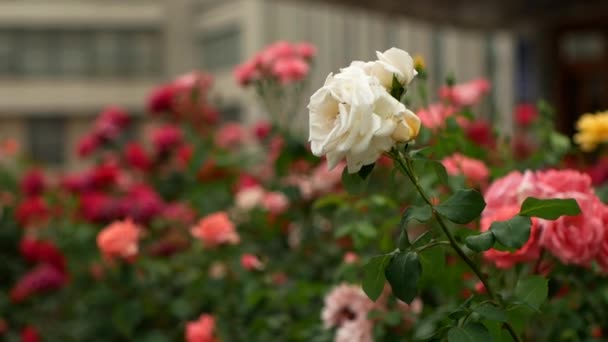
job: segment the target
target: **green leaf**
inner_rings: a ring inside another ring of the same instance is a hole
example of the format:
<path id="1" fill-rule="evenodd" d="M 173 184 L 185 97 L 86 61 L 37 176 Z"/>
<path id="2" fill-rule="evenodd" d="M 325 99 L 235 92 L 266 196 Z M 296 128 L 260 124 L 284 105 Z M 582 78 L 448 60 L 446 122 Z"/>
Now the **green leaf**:
<path id="1" fill-rule="evenodd" d="M 485 302 L 473 308 L 473 311 L 476 312 L 486 319 L 501 322 L 507 322 L 507 316 L 505 312 L 500 308 L 490 303 Z"/>
<path id="2" fill-rule="evenodd" d="M 385 282 L 385 270 L 391 259 L 391 255 L 382 255 L 371 258 L 369 262 L 364 267 L 364 276 L 362 284 L 362 288 L 369 298 L 375 301 L 379 297 L 383 290 Z"/>
<path id="3" fill-rule="evenodd" d="M 399 236 L 398 243 L 398 247 L 401 251 L 405 251 L 411 246 L 411 242 L 409 241 L 409 237 L 407 231 L 408 230 L 402 229 Z"/>
<path id="4" fill-rule="evenodd" d="M 497 221 L 492 223 L 489 230 L 492 232 L 496 240 L 503 245 L 509 248 L 518 249 L 522 247 L 529 239 L 531 226 L 532 223 L 530 217 L 516 216 L 511 219 L 506 221 Z"/>
<path id="5" fill-rule="evenodd" d="M 444 202 L 434 208 L 441 215 L 454 223 L 465 224 L 474 220 L 481 214 L 486 205 L 482 195 L 477 191 L 470 189 L 456 191 L 456 193 Z"/>
<path id="6" fill-rule="evenodd" d="M 494 245 L 495 239 L 494 235 L 491 231 L 487 231 L 480 234 L 468 236 L 465 240 L 465 243 L 468 248 L 476 252 L 480 252 L 485 251 L 489 249 Z"/>
<path id="7" fill-rule="evenodd" d="M 422 268 L 418 256 L 415 252 L 410 252 L 406 253 L 399 253 L 394 257 L 391 260 L 385 271 L 386 278 L 391 285 L 393 293 L 396 297 L 409 304 L 414 299 L 417 294 L 417 286 L 418 280 L 422 272 Z"/>
<path id="8" fill-rule="evenodd" d="M 442 184 L 447 185 L 449 180 L 448 176 L 447 171 L 442 163 L 438 161 L 434 160 L 433 159 L 432 164 L 432 165 L 439 180 Z"/>
<path id="9" fill-rule="evenodd" d="M 374 168 L 375 164 L 376 163 L 371 163 L 373 164 L 364 165 L 358 172 L 359 177 L 363 179 L 364 181 L 370 175 Z"/>
<path id="10" fill-rule="evenodd" d="M 403 214 L 401 219 L 400 226 L 401 229 L 406 229 L 407 225 L 410 221 L 415 220 L 421 222 L 425 222 L 431 219 L 432 215 L 432 208 L 428 205 L 423 206 L 411 206 L 406 209 Z"/>
<path id="11" fill-rule="evenodd" d="M 521 207 L 519 215 L 526 216 L 537 217 L 550 220 L 554 220 L 563 215 L 575 216 L 581 213 L 580 207 L 579 207 L 575 199 L 539 199 L 532 197 L 526 198 Z"/>
<path id="12" fill-rule="evenodd" d="M 445 265 L 445 251 L 442 246 L 438 245 L 430 248 L 425 249 L 418 254 L 419 256 L 420 262 L 423 270 L 427 270 L 427 272 L 423 272 L 419 284 L 422 286 L 429 284 L 433 281 L 439 279 L 444 276 L 443 272 Z"/>
<path id="13" fill-rule="evenodd" d="M 545 278 L 538 276 L 531 276 L 524 278 L 520 279 L 516 285 L 514 294 L 516 298 L 527 304 L 533 308 L 538 310 L 543 302 L 547 299 L 548 291 L 548 282 Z"/>
<path id="14" fill-rule="evenodd" d="M 436 160 L 430 159 L 419 153 L 414 157 L 412 159 L 414 165 L 419 173 L 422 174 L 426 173 L 430 171 L 435 173 L 438 179 L 442 184 L 447 185 L 449 180 L 446 169 L 441 162 Z"/>
<path id="15" fill-rule="evenodd" d="M 363 179 L 357 174 L 349 174 L 347 168 L 344 168 L 341 179 L 344 186 L 348 193 L 353 194 L 360 194 L 366 191 L 369 179 Z"/>
<path id="16" fill-rule="evenodd" d="M 451 328 L 448 332 L 448 342 L 489 342 L 493 341 L 492 336 L 484 325 L 480 323 L 475 322 L 469 323 L 464 327 L 455 327 Z"/>
<path id="17" fill-rule="evenodd" d="M 401 84 L 397 78 L 395 74 L 393 74 L 391 91 L 390 92 L 391 96 L 400 101 L 402 96 L 404 93 L 404 88 Z"/>

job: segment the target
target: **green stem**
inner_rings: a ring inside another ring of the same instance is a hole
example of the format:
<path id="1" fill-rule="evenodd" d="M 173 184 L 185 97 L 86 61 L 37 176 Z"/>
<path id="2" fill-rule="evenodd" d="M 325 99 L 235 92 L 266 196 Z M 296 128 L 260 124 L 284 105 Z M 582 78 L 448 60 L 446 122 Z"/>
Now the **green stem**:
<path id="1" fill-rule="evenodd" d="M 466 254 L 460 247 L 456 241 L 453 235 L 448 228 L 443 218 L 437 213 L 433 204 L 426 193 L 419 184 L 418 178 L 415 173 L 414 169 L 409 158 L 405 158 L 401 152 L 399 152 L 395 159 L 401 168 L 411 181 L 425 202 L 432 208 L 433 214 L 441 229 L 447 237 L 451 246 L 458 255 L 467 265 L 483 284 L 489 297 L 501 306 L 505 306 L 503 302 L 495 293 L 489 284 L 486 278 L 477 266 Z M 521 342 L 511 325 L 507 321 L 503 325 L 508 331 L 512 337 L 516 342 Z"/>

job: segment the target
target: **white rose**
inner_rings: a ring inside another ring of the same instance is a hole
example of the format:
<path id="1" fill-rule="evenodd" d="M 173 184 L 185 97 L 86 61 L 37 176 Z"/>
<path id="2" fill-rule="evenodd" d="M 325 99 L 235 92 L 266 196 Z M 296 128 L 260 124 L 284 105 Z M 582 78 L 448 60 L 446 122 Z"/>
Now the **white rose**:
<path id="1" fill-rule="evenodd" d="M 261 187 L 257 186 L 253 186 L 241 190 L 236 194 L 235 199 L 235 203 L 237 208 L 243 211 L 248 211 L 261 204 L 265 192 Z"/>
<path id="2" fill-rule="evenodd" d="M 405 108 L 403 104 L 396 100 L 381 86 L 376 78 L 367 74 L 364 69 L 353 65 L 334 75 L 330 74 L 327 78 L 323 87 L 312 95 L 308 106 L 310 113 L 310 136 L 311 148 L 314 155 L 321 156 L 326 155 L 330 170 L 342 159 L 346 159 L 348 171 L 352 173 L 359 171 L 363 165 L 374 163 L 384 152 L 388 151 L 398 142 L 404 142 L 415 138 L 420 128 L 420 121 L 416 115 Z"/>
<path id="3" fill-rule="evenodd" d="M 417 74 L 417 72 L 414 67 L 414 62 L 411 56 L 405 51 L 393 47 L 383 53 L 376 51 L 378 61 L 372 62 L 370 73 L 377 78 L 386 89 L 392 88 L 393 75 L 395 75 L 399 82 L 404 86 L 410 83 Z"/>

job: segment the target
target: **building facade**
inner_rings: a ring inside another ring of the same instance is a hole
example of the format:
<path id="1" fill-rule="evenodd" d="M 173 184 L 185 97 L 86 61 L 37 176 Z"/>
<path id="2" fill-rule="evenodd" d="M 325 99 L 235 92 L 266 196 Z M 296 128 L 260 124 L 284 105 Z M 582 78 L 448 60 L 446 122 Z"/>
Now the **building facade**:
<path id="1" fill-rule="evenodd" d="M 212 99 L 222 111 L 224 119 L 250 122 L 264 114 L 252 93 L 238 88 L 232 77 L 232 68 L 274 40 L 310 41 L 319 48 L 312 77 L 311 91 L 321 85 L 327 74 L 355 59 L 373 59 L 375 51 L 397 46 L 424 57 L 430 73 L 431 89 L 435 89 L 450 74 L 460 81 L 486 76 L 493 82 L 493 95 L 483 111 L 502 129 L 510 130 L 510 119 L 515 97 L 515 37 L 507 31 L 483 31 L 435 25 L 412 18 L 320 2 L 269 0 L 106 0 L 26 0 L 22 1 L 0 0 L 0 138 L 16 138 L 31 160 L 53 166 L 78 166 L 73 149 L 79 136 L 85 132 L 97 113 L 108 104 L 119 105 L 140 116 L 132 134 L 141 135 L 146 95 L 154 85 L 193 69 L 210 71 L 216 78 Z M 300 125 L 306 127 L 306 116 L 303 109 Z"/>

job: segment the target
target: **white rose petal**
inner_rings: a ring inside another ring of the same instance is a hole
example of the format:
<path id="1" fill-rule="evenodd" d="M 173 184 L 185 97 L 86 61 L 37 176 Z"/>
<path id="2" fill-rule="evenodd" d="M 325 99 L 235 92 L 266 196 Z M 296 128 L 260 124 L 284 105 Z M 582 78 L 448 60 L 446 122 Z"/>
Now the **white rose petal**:
<path id="1" fill-rule="evenodd" d="M 420 126 L 420 120 L 401 103 L 392 97 L 374 76 L 369 74 L 369 63 L 353 62 L 350 67 L 342 69 L 340 73 L 328 76 L 323 87 L 312 95 L 308 106 L 310 113 L 310 140 L 312 153 L 318 156 L 326 155 L 329 168 L 333 168 L 345 157 L 348 171 L 352 173 L 359 171 L 362 166 L 375 162 L 383 153 L 388 151 L 398 142 L 409 141 L 417 136 Z"/>
<path id="2" fill-rule="evenodd" d="M 371 74 L 377 78 L 386 89 L 390 89 L 392 86 L 393 75 L 395 75 L 399 82 L 404 86 L 410 83 L 417 74 L 417 72 L 414 67 L 414 62 L 411 56 L 405 51 L 393 47 L 383 53 L 376 51 L 378 60 L 372 63 L 371 70 Z"/>

